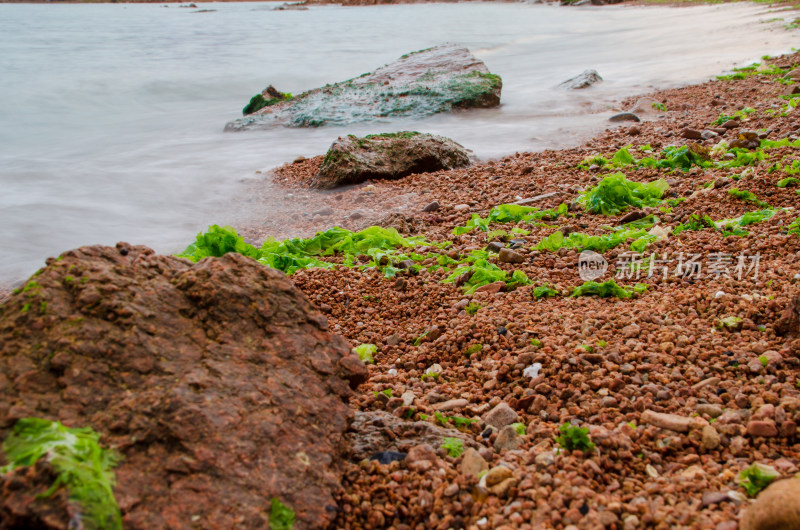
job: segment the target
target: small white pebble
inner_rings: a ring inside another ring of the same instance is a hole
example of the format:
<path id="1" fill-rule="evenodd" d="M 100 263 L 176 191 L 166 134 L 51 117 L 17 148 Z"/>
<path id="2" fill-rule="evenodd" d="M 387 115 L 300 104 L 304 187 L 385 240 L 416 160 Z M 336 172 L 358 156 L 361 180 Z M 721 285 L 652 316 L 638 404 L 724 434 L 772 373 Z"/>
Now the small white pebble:
<path id="1" fill-rule="evenodd" d="M 485 517 L 482 518 L 475 522 L 479 526 L 484 526 L 488 523 L 488 519 Z"/>
<path id="2" fill-rule="evenodd" d="M 542 367 L 541 363 L 537 362 L 525 368 L 523 372 L 523 376 L 526 377 L 534 378 L 538 377 L 540 371 Z"/>
<path id="3" fill-rule="evenodd" d="M 718 299 L 726 295 L 727 294 L 723 291 L 717 291 L 715 294 L 715 299 Z"/>
<path id="4" fill-rule="evenodd" d="M 396 369 L 392 368 L 393 369 L 389 369 L 387 373 L 391 376 L 396 376 L 398 372 L 397 371 Z"/>
<path id="5" fill-rule="evenodd" d="M 799 280 L 800 280 L 800 273 L 798 273 L 794 275 L 794 279 Z"/>

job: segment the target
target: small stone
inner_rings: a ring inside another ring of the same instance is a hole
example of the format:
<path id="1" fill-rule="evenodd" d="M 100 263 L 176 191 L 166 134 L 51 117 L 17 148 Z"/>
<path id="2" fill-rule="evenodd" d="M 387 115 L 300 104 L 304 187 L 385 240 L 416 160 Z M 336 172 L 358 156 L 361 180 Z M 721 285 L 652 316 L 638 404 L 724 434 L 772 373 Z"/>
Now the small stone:
<path id="1" fill-rule="evenodd" d="M 476 476 L 483 472 L 488 470 L 488 465 L 485 459 L 480 454 L 478 451 L 472 448 L 467 448 L 463 455 L 461 463 L 461 473 L 464 475 L 472 475 Z"/>
<path id="2" fill-rule="evenodd" d="M 500 262 L 517 264 L 525 262 L 525 257 L 521 254 L 510 249 L 505 248 L 500 249 L 498 258 Z"/>
<path id="3" fill-rule="evenodd" d="M 400 339 L 399 335 L 395 334 L 394 334 L 387 336 L 384 340 L 385 343 L 390 346 L 396 346 L 400 343 Z"/>
<path id="4" fill-rule="evenodd" d="M 498 484 L 508 479 L 509 478 L 513 477 L 513 473 L 508 467 L 502 466 L 497 466 L 488 471 L 488 473 L 484 476 L 483 480 L 487 488 Z"/>
<path id="5" fill-rule="evenodd" d="M 641 120 L 637 115 L 629 112 L 623 112 L 611 116 L 609 119 L 610 122 L 620 122 L 627 121 L 640 122 Z"/>
<path id="6" fill-rule="evenodd" d="M 711 404 L 697 404 L 696 409 L 697 413 L 703 415 L 707 415 L 712 418 L 717 418 L 722 415 L 723 411 L 721 407 Z"/>
<path id="7" fill-rule="evenodd" d="M 497 241 L 493 241 L 489 243 L 488 243 L 486 247 L 486 250 L 492 252 L 499 252 L 505 248 L 505 244 L 503 242 Z"/>
<path id="8" fill-rule="evenodd" d="M 469 404 L 468 400 L 461 398 L 457 399 L 453 399 L 438 403 L 432 405 L 432 409 L 440 411 L 446 411 L 463 408 Z"/>
<path id="9" fill-rule="evenodd" d="M 501 292 L 505 291 L 506 287 L 506 283 L 500 279 L 499 281 L 488 284 L 477 288 L 475 292 L 484 292 L 492 294 Z"/>
<path id="10" fill-rule="evenodd" d="M 631 136 L 637 136 L 641 134 L 642 132 L 640 127 L 638 126 L 631 126 L 628 130 L 628 134 Z"/>
<path id="11" fill-rule="evenodd" d="M 484 421 L 489 425 L 499 429 L 518 421 L 518 416 L 517 412 L 504 402 L 502 402 L 496 406 L 484 417 Z"/>
<path id="12" fill-rule="evenodd" d="M 336 212 L 332 209 L 334 208 L 326 207 L 316 211 L 311 215 L 313 216 L 317 216 L 321 217 L 333 215 Z"/>
<path id="13" fill-rule="evenodd" d="M 680 135 L 683 138 L 690 139 L 699 140 L 703 139 L 702 132 L 698 130 L 689 128 L 685 128 L 681 130 Z"/>
<path id="14" fill-rule="evenodd" d="M 716 449 L 720 444 L 720 438 L 719 434 L 716 430 L 712 425 L 707 425 L 703 427 L 701 443 L 703 448 L 708 451 Z"/>
<path id="15" fill-rule="evenodd" d="M 702 497 L 702 506 L 705 507 L 722 503 L 730 500 L 727 492 L 705 492 Z"/>
<path id="16" fill-rule="evenodd" d="M 585 89 L 597 83 L 602 82 L 602 78 L 596 70 L 590 69 L 591 70 L 586 70 L 577 76 L 561 83 L 560 86 L 564 88 L 573 89 Z"/>
<path id="17" fill-rule="evenodd" d="M 382 452 L 376 453 L 371 456 L 370 459 L 376 461 L 381 464 L 387 465 L 393 462 L 398 461 L 402 461 L 408 456 L 404 453 L 393 451 L 384 451 Z"/>
<path id="18" fill-rule="evenodd" d="M 402 393 L 401 398 L 403 401 L 403 405 L 407 407 L 411 406 L 416 398 L 415 394 L 411 391 L 406 391 Z"/>
<path id="19" fill-rule="evenodd" d="M 550 466 L 554 464 L 555 458 L 552 452 L 544 452 L 537 455 L 534 459 L 536 465 L 541 468 L 545 468 Z"/>
<path id="20" fill-rule="evenodd" d="M 429 444 L 421 444 L 412 448 L 408 453 L 405 460 L 409 465 L 417 462 L 426 461 L 432 462 L 436 461 L 437 457 L 435 450 Z"/>
<path id="21" fill-rule="evenodd" d="M 421 210 L 424 212 L 431 212 L 438 211 L 440 208 L 440 204 L 439 202 L 435 200 L 427 205 Z"/>
<path id="22" fill-rule="evenodd" d="M 784 95 L 790 96 L 793 95 L 800 94 L 800 85 L 796 84 L 788 85 L 784 92 Z"/>
<path id="23" fill-rule="evenodd" d="M 747 434 L 754 437 L 776 437 L 778 434 L 778 430 L 774 422 L 770 420 L 754 420 L 747 423 Z"/>
<path id="24" fill-rule="evenodd" d="M 787 73 L 784 77 L 788 79 L 800 80 L 800 68 L 795 68 Z"/>
<path id="25" fill-rule="evenodd" d="M 495 449 L 499 452 L 506 450 L 512 450 L 517 449 L 520 443 L 519 436 L 515 428 L 511 425 L 502 428 L 494 442 Z"/>
<path id="26" fill-rule="evenodd" d="M 673 414 L 659 413 L 649 410 L 645 410 L 641 417 L 642 422 L 651 424 L 661 428 L 678 432 L 688 432 L 692 423 L 692 419 L 686 417 Z"/>
<path id="27" fill-rule="evenodd" d="M 458 204 L 460 205 L 455 205 L 453 208 L 456 212 L 468 210 L 469 209 L 469 205 L 465 204 Z"/>
<path id="28" fill-rule="evenodd" d="M 458 492 L 459 488 L 458 484 L 450 484 L 444 491 L 444 496 L 449 497 L 455 496 Z"/>

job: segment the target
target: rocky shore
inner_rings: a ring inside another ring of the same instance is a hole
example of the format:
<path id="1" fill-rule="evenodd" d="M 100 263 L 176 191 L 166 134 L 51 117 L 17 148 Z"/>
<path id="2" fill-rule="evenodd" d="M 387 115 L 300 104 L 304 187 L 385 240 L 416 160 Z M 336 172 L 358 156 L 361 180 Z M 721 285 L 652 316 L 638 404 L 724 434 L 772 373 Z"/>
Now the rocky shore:
<path id="1" fill-rule="evenodd" d="M 340 226 L 312 238 L 273 242 L 268 224 L 234 231 L 216 226 L 177 257 L 158 256 L 142 246 L 84 247 L 52 260 L 0 306 L 0 434 L 8 437 L 22 417 L 39 416 L 75 427 L 88 425 L 124 457 L 117 465 L 115 496 L 125 528 L 273 527 L 530 529 L 743 528 L 798 527 L 798 423 L 800 419 L 800 126 L 798 119 L 800 53 L 772 59 L 704 84 L 650 94 L 624 102 L 626 118 L 578 148 L 517 154 L 485 163 L 373 180 L 329 191 L 321 210 L 294 219 L 298 227 Z M 22 491 L 42 491 L 54 470 L 38 466 L 0 476 L 0 528 L 59 527 L 72 504 L 53 516 Z M 299 197 L 318 177 L 325 155 L 278 167 L 273 178 Z"/>
<path id="2" fill-rule="evenodd" d="M 533 284 L 508 291 L 503 283 L 487 285 L 470 294 L 445 280 L 449 271 L 426 271 L 436 258 L 423 258 L 419 272 L 388 279 L 377 269 L 300 270 L 291 278 L 327 315 L 332 329 L 353 343 L 377 345 L 369 378 L 352 402 L 357 410 L 374 417 L 373 429 L 386 431 L 387 446 L 398 423 L 421 422 L 447 428 L 476 442 L 477 450 L 453 457 L 439 442 L 422 451 L 412 438 L 394 446 L 407 459 L 387 464 L 371 461 L 351 462 L 339 500 L 338 528 L 734 528 L 751 502 L 740 483 L 740 473 L 757 462 L 788 478 L 798 472 L 796 426 L 800 418 L 797 324 L 790 305 L 800 290 L 800 242 L 796 228 L 798 189 L 791 179 L 800 156 L 794 83 L 784 73 L 798 67 L 797 53 L 702 85 L 659 92 L 626 103 L 648 120 L 610 129 L 575 149 L 519 154 L 469 168 L 414 175 L 395 181 L 377 181 L 331 194 L 324 214 L 331 222 L 357 229 L 366 224 L 353 210 L 378 208 L 392 197 L 407 197 L 407 211 L 381 221 L 407 235 L 424 235 L 430 246 L 420 249 L 457 259 L 488 247 L 491 261 L 507 272 L 523 271 Z M 616 277 L 620 285 L 647 284 L 647 290 L 628 299 L 563 295 L 579 284 L 579 249 L 534 250 L 553 231 L 601 235 L 610 227 L 655 213 L 665 236 L 648 247 L 645 256 L 672 261 L 652 275 L 624 270 L 627 244 L 602 253 L 609 267 L 604 279 Z M 468 225 L 475 215 L 485 219 L 496 205 L 515 203 L 549 209 L 570 203 L 615 169 L 639 183 L 664 178 L 669 187 L 664 205 L 605 216 L 570 208 L 574 216 L 535 223 L 494 223 L 454 236 L 453 230 Z M 685 171 L 671 167 L 641 167 L 618 155 L 618 167 L 604 165 L 622 150 L 638 161 L 671 146 L 686 147 L 697 156 Z M 733 219 L 764 209 L 776 210 L 770 220 L 746 225 L 746 234 L 732 235 L 711 225 L 673 233 L 696 218 Z M 275 177 L 297 191 L 316 176 L 322 156 L 279 167 Z M 763 159 L 725 168 L 719 142 L 762 150 Z M 586 428 L 592 451 L 568 450 L 556 440 L 564 423 Z M 675 275 L 680 258 L 699 257 L 697 274 Z M 552 286 L 555 296 L 538 296 L 537 287 Z M 444 252 L 435 249 L 443 241 L 453 241 Z M 492 470 L 481 479 L 474 469 Z"/>

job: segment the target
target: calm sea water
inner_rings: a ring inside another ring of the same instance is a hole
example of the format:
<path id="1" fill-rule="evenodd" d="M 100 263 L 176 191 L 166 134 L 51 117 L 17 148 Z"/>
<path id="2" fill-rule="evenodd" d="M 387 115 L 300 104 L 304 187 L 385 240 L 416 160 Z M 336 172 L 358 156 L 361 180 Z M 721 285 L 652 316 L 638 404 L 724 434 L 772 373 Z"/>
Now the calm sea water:
<path id="1" fill-rule="evenodd" d="M 570 144 L 607 125 L 607 110 L 626 95 L 703 80 L 734 65 L 798 46 L 797 34 L 768 19 L 794 16 L 771 12 L 764 6 L 741 4 L 679 8 L 568 8 L 522 4 L 437 4 L 347 8 L 326 5 L 305 11 L 273 11 L 270 3 L 200 4 L 205 13 L 172 5 L 0 5 L 0 285 L 19 281 L 41 266 L 46 257 L 83 244 L 143 243 L 165 253 L 180 250 L 210 223 L 234 224 L 251 216 L 285 216 L 293 207 L 282 198 L 256 212 L 241 211 L 235 198 L 243 192 L 242 180 L 301 155 L 321 154 L 338 135 L 410 129 L 449 135 L 482 157 Z M 396 122 L 353 127 L 223 133 L 224 123 L 237 117 L 248 98 L 270 84 L 292 93 L 362 74 L 407 52 L 449 41 L 465 44 L 504 80 L 502 107 L 413 122 Z M 566 94 L 555 85 L 587 68 L 596 68 L 607 81 L 588 92 Z"/>

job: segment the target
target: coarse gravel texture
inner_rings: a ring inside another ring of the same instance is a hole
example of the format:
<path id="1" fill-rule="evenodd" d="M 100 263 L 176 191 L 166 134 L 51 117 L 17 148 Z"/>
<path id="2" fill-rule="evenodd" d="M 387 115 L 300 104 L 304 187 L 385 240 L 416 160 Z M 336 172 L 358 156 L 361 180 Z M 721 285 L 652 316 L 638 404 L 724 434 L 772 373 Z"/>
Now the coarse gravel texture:
<path id="1" fill-rule="evenodd" d="M 732 255 L 731 277 L 691 277 L 661 276 L 617 279 L 620 284 L 647 283 L 648 290 L 630 299 L 558 296 L 535 301 L 533 288 L 547 283 L 564 292 L 580 283 L 576 251 L 541 252 L 530 249 L 557 228 L 601 235 L 604 225 L 617 225 L 624 214 L 609 218 L 572 208 L 572 217 L 524 227 L 521 265 L 490 260 L 507 271 L 523 270 L 533 283 L 508 292 L 464 294 L 457 285 L 441 283 L 450 270 L 386 278 L 376 269 L 299 270 L 291 279 L 326 313 L 333 331 L 343 334 L 352 344 L 373 343 L 379 347 L 368 379 L 351 403 L 359 411 L 386 410 L 404 418 L 436 423 L 434 404 L 459 398 L 467 403 L 444 414 L 479 420 L 462 429 L 479 443 L 491 469 L 503 463 L 516 478 L 502 494 L 489 493 L 477 476 L 461 474 L 460 461 L 440 449 L 433 467 L 406 463 L 352 462 L 339 495 L 338 528 L 671 528 L 734 528 L 748 502 L 735 477 L 754 461 L 774 466 L 784 477 L 798 472 L 796 426 L 800 418 L 800 396 L 797 375 L 800 338 L 775 334 L 775 323 L 800 284 L 800 238 L 786 231 L 798 214 L 797 188 L 775 186 L 786 174 L 770 167 L 800 158 L 797 147 L 767 149 L 766 159 L 745 168 L 679 170 L 622 168 L 629 179 L 644 182 L 663 177 L 671 184 L 665 198 L 687 198 L 682 204 L 656 211 L 663 225 L 672 229 L 695 212 L 719 220 L 762 208 L 729 194 L 731 187 L 749 191 L 778 211 L 770 220 L 747 226 L 748 236 L 725 236 L 718 230 L 686 231 L 653 244 L 647 249 L 670 257 L 700 253 L 706 268 L 713 252 Z M 371 218 L 346 216 L 360 208 L 376 209 L 399 196 L 407 205 L 380 222 L 408 234 L 423 234 L 429 242 L 453 241 L 449 249 L 423 248 L 457 258 L 487 245 L 487 233 L 477 230 L 455 237 L 452 229 L 496 205 L 555 192 L 534 204 L 546 209 L 573 201 L 581 191 L 596 184 L 607 170 L 576 168 L 581 161 L 599 153 L 609 158 L 621 147 L 632 144 L 631 153 L 644 157 L 639 148 L 648 144 L 654 149 L 698 143 L 707 147 L 751 129 L 771 140 L 800 136 L 797 114 L 780 96 L 787 88 L 776 76 L 756 75 L 739 80 L 723 80 L 646 95 L 666 106 L 653 120 L 608 130 L 577 148 L 514 155 L 465 169 L 410 176 L 397 181 L 368 183 L 329 195 L 330 221 L 353 229 L 375 223 Z M 517 449 L 494 450 L 497 432 L 485 431 L 484 416 L 501 402 L 514 408 L 526 430 Z M 297 194 L 321 163 L 319 156 L 278 168 L 275 179 Z M 554 438 L 565 421 L 587 428 L 596 448 L 588 452 L 560 450 Z M 704 141 L 683 139 L 683 129 L 708 130 L 720 114 L 730 114 L 747 107 L 756 109 L 720 135 Z M 739 279 L 733 270 L 741 254 L 749 266 L 756 252 L 760 255 L 758 274 L 745 270 Z M 608 280 L 620 270 L 617 260 L 628 247 L 621 246 L 603 254 L 609 262 Z M 787 67 L 800 62 L 799 54 L 767 61 Z M 535 362 L 543 365 L 537 377 L 526 377 L 522 372 Z M 720 325 L 721 319 L 732 316 L 742 319 L 732 330 Z M 265 237 L 260 226 L 244 232 L 253 240 Z M 434 363 L 441 366 L 439 377 L 422 377 Z M 468 300 L 481 306 L 473 316 L 463 311 Z M 414 405 L 406 406 L 396 397 L 413 392 Z M 436 340 L 415 340 L 435 327 Z M 298 216 L 296 223 L 313 226 L 312 219 Z M 379 398 L 379 392 L 391 389 L 393 398 Z M 513 225 L 494 224 L 490 228 L 510 230 Z M 422 212 L 434 200 L 440 208 Z"/>

